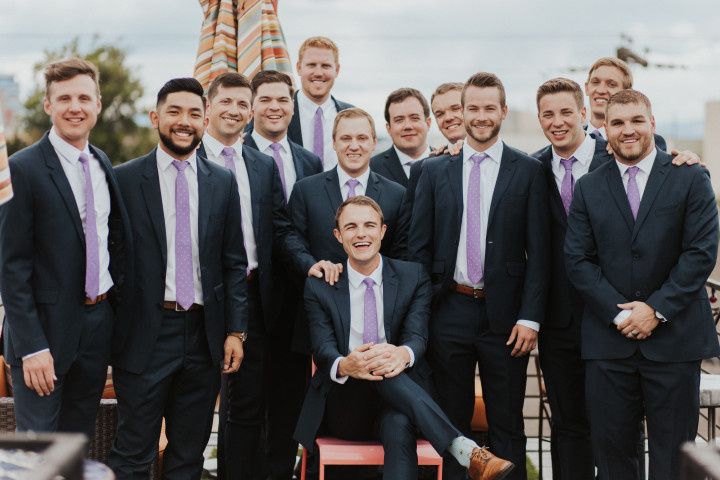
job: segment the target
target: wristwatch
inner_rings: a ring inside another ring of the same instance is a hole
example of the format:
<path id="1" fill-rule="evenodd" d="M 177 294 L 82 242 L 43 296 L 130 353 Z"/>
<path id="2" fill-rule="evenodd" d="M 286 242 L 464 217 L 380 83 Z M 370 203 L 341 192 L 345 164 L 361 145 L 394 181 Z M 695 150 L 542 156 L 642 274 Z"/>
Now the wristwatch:
<path id="1" fill-rule="evenodd" d="M 239 339 L 244 343 L 247 339 L 247 333 L 245 332 L 230 332 L 226 335 L 235 337 Z"/>

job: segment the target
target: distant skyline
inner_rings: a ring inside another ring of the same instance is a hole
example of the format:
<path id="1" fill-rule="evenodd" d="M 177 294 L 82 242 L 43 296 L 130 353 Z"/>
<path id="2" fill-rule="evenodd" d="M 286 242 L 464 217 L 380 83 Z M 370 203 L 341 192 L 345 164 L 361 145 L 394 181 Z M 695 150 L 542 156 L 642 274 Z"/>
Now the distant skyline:
<path id="1" fill-rule="evenodd" d="M 585 69 L 599 56 L 613 55 L 623 33 L 635 40 L 631 47 L 655 64 L 676 64 L 685 68 L 667 69 L 633 67 L 635 87 L 651 97 L 660 134 L 701 136 L 705 101 L 720 98 L 720 9 L 713 0 L 694 0 L 672 3 L 661 8 L 649 0 L 624 1 L 610 0 L 594 6 L 586 2 L 562 0 L 547 2 L 509 0 L 489 3 L 473 0 L 279 0 L 279 15 L 294 64 L 299 44 L 310 35 L 327 35 L 339 43 L 341 71 L 335 86 L 336 96 L 368 110 L 377 119 L 379 133 L 384 133 L 383 104 L 388 93 L 398 87 L 413 86 L 429 97 L 436 85 L 448 81 L 462 81 L 478 70 L 496 72 L 506 85 L 510 109 L 534 111 L 535 90 L 544 80 L 561 75 L 583 83 L 586 77 Z M 142 105 L 151 106 L 157 89 L 169 78 L 192 75 L 203 12 L 196 0 L 124 0 L 120 2 L 77 0 L 46 2 L 40 10 L 36 3 L 20 0 L 0 0 L 0 74 L 11 74 L 19 81 L 22 99 L 34 88 L 32 65 L 43 58 L 43 50 L 57 48 L 77 35 L 85 46 L 98 34 L 102 42 L 113 41 L 128 51 L 128 64 L 135 69 L 146 90 Z"/>

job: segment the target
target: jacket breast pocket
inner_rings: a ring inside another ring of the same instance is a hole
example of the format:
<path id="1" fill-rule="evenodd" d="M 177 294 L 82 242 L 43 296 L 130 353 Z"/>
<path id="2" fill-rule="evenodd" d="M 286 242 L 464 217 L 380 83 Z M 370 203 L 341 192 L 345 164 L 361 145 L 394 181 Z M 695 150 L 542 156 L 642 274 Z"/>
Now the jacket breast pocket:
<path id="1" fill-rule="evenodd" d="M 658 207 L 655 212 L 656 215 L 664 215 L 671 214 L 677 212 L 680 208 L 680 202 L 674 202 L 672 203 L 666 204 Z"/>

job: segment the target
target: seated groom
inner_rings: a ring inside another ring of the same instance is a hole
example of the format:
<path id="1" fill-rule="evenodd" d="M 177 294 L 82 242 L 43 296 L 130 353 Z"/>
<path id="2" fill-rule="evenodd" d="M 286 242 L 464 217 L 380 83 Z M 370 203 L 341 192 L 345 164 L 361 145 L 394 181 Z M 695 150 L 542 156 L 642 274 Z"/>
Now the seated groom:
<path id="1" fill-rule="evenodd" d="M 427 393 L 411 378 L 412 366 L 420 363 L 426 348 L 431 291 L 430 280 L 421 265 L 382 257 L 379 252 L 386 227 L 380 206 L 369 197 L 360 195 L 347 199 L 337 210 L 334 234 L 348 255 L 347 273 L 334 286 L 309 278 L 305 287 L 305 306 L 309 323 L 313 355 L 318 368 L 305 399 L 295 435 L 297 440 L 312 453 L 317 433 L 350 440 L 380 439 L 385 450 L 384 480 L 417 479 L 416 430 L 441 454 L 447 451 L 466 467 L 472 479 L 492 480 L 504 478 L 515 468 L 512 463 L 497 457 L 462 435 Z"/>

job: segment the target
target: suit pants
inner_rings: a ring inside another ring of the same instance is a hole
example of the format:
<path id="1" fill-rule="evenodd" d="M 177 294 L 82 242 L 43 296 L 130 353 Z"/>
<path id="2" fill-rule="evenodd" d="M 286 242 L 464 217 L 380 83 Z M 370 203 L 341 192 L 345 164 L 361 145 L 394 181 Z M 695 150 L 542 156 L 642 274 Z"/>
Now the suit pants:
<path id="1" fill-rule="evenodd" d="M 573 319 L 566 328 L 543 328 L 539 335 L 539 356 L 552 415 L 551 420 L 551 448 L 553 480 L 591 480 L 595 478 L 593 456 L 590 437 L 590 431 L 585 402 L 585 365 L 580 354 L 580 342 L 579 319 Z"/>
<path id="2" fill-rule="evenodd" d="M 320 435 L 327 435 L 347 440 L 381 440 L 385 453 L 383 480 L 417 480 L 418 476 L 416 441 L 418 432 L 431 443 L 438 452 L 443 453 L 454 439 L 461 435 L 431 397 L 404 373 L 396 377 L 376 382 L 349 378 L 345 384 L 333 384 L 328 395 Z"/>
<path id="3" fill-rule="evenodd" d="M 509 479 L 525 479 L 526 438 L 524 432 L 523 408 L 525 392 L 528 356 L 514 357 L 510 355 L 513 346 L 505 346 L 509 335 L 493 333 L 490 329 L 484 299 L 477 299 L 452 292 L 441 296 L 433 307 L 428 355 L 441 405 L 450 419 L 466 436 L 470 436 L 475 396 L 475 370 L 478 363 L 489 428 L 488 437 L 489 447 L 494 454 L 513 462 L 516 466 Z M 465 478 L 465 471 L 451 456 L 445 455 L 445 477 L 452 480 Z"/>
<path id="4" fill-rule="evenodd" d="M 204 458 L 203 454 L 209 438 L 220 381 L 220 366 L 213 364 L 207 344 L 203 311 L 179 312 L 163 310 L 161 327 L 148 365 L 144 372 L 137 374 L 118 368 L 114 370 L 115 385 L 118 401 L 118 430 L 110 456 L 109 464 L 119 480 L 147 480 L 150 466 L 156 455 L 163 417 L 165 418 L 168 443 L 163 459 L 163 480 L 182 480 L 201 479 Z"/>
<path id="5" fill-rule="evenodd" d="M 112 350 L 113 312 L 109 301 L 104 301 L 94 305 L 84 307 L 83 326 L 76 356 L 68 371 L 62 374 L 56 372 L 57 379 L 54 390 L 50 395 L 40 397 L 35 391 L 28 388 L 25 383 L 22 366 L 11 366 L 11 374 L 14 388 L 16 428 L 19 432 L 31 430 L 37 432 L 83 432 L 91 439 L 94 435 L 96 414 L 107 376 L 107 370 Z"/>
<path id="6" fill-rule="evenodd" d="M 604 360 L 588 360 L 586 370 L 586 394 L 594 452 L 600 478 L 616 480 L 641 480 L 638 464 L 644 461 L 637 448 L 637 431 L 640 420 L 645 416 L 647 423 L 649 450 L 649 479 L 654 480 L 667 480 L 680 478 L 680 446 L 687 441 L 693 442 L 697 433 L 699 410 L 700 361 L 669 363 L 652 361 L 644 357 L 639 350 L 633 356 L 624 359 Z"/>

